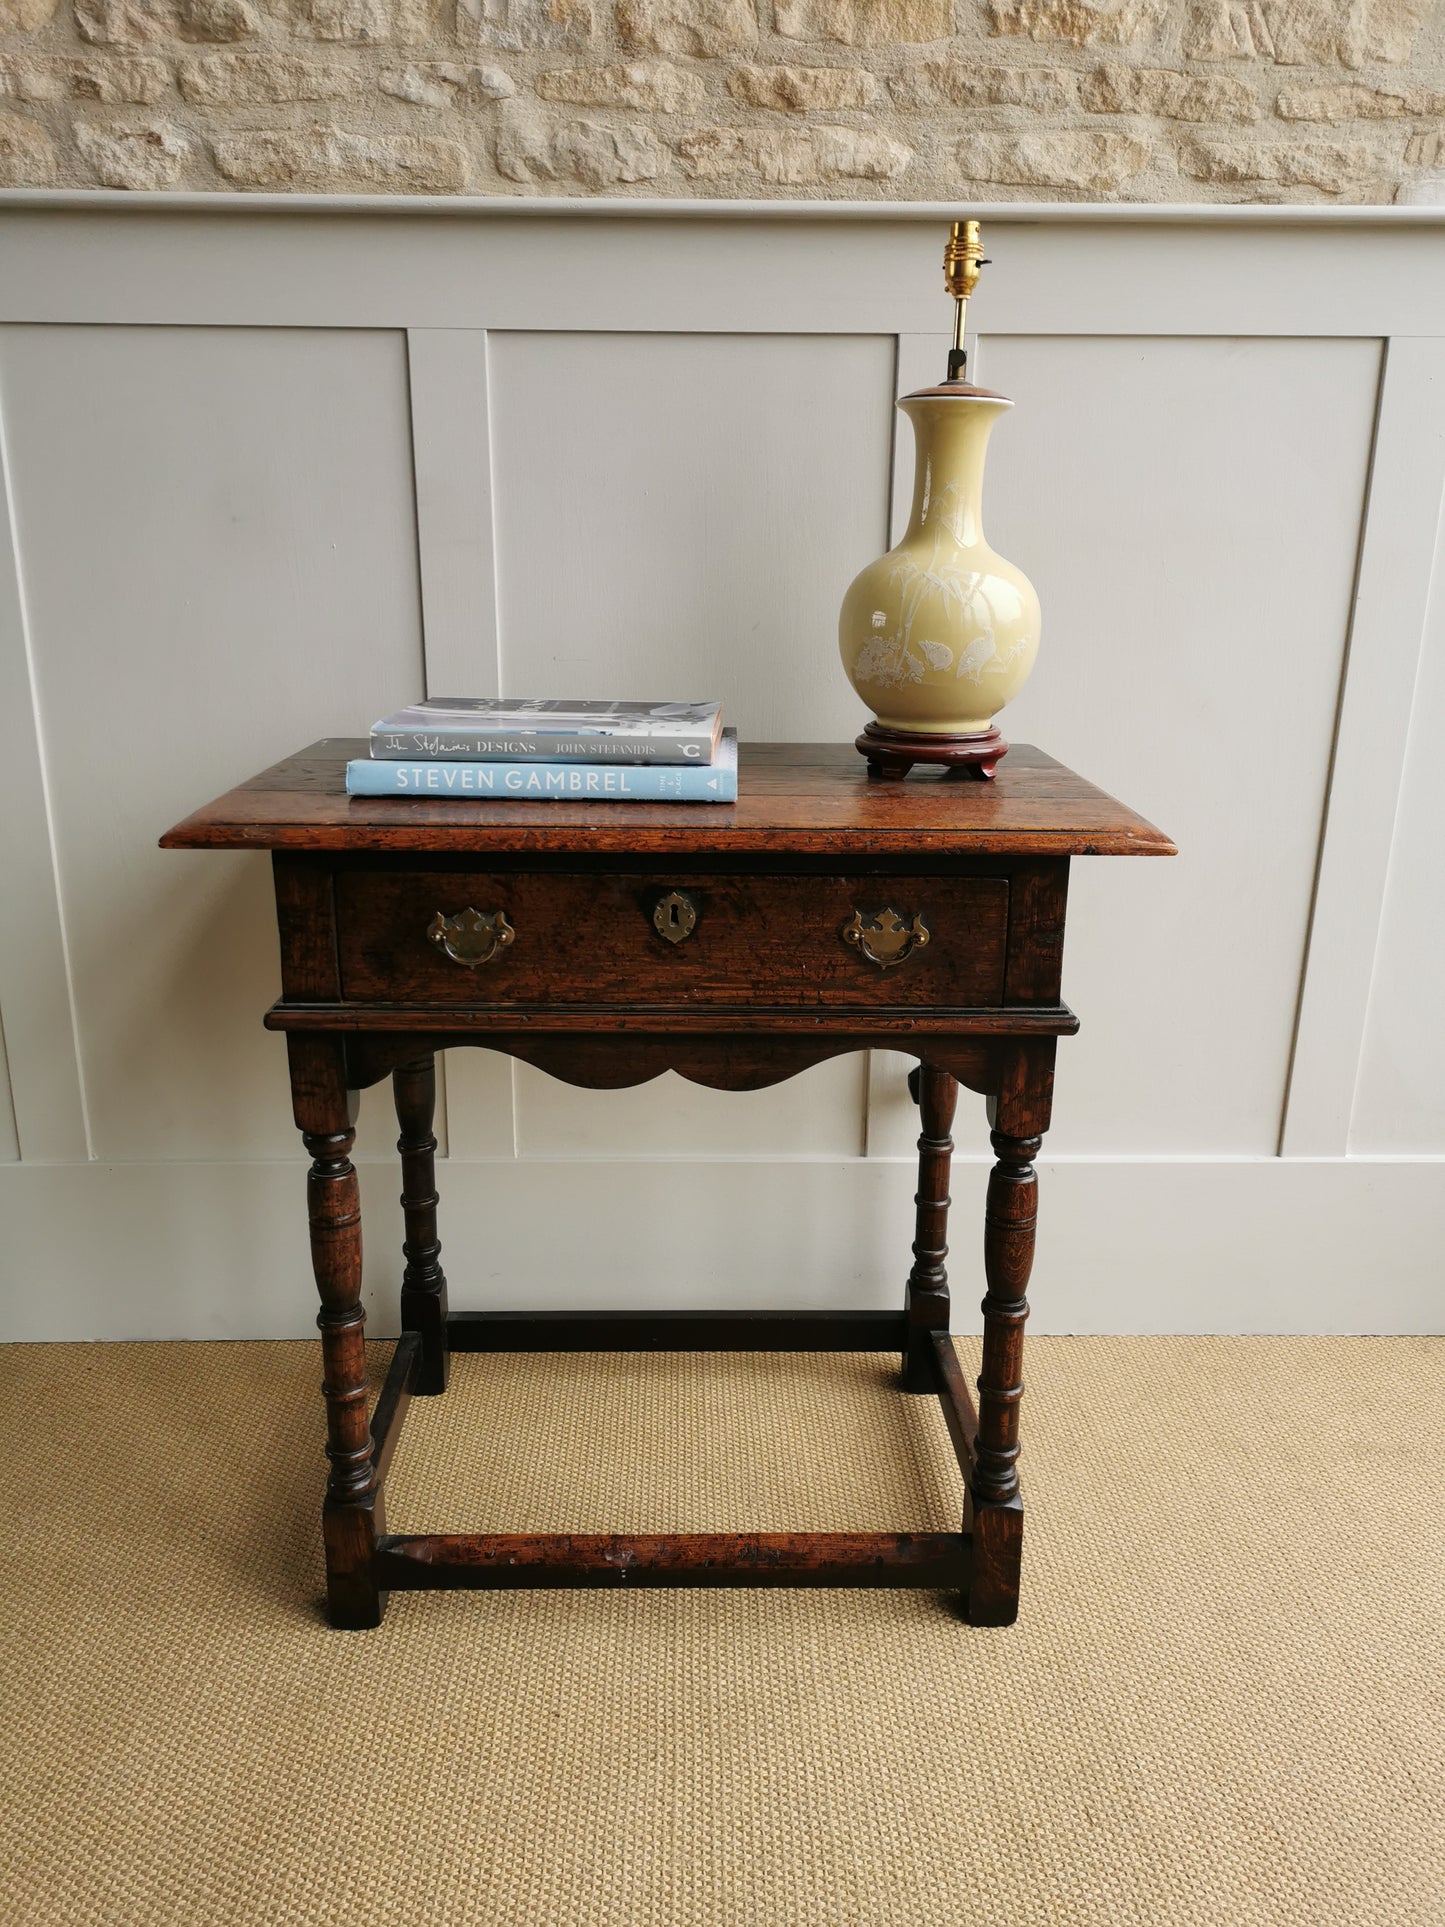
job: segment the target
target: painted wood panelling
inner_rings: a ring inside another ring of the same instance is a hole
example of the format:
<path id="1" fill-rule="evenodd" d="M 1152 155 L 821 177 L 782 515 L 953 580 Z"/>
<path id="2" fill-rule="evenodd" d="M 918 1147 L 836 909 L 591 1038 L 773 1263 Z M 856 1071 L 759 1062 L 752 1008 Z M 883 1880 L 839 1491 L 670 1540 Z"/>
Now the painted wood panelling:
<path id="1" fill-rule="evenodd" d="M 69 972 L 35 694 L 35 674 L 4 424 L 3 378 L 0 374 L 0 649 L 0 712 L 7 720 L 6 754 L 0 758 L 0 862 L 3 866 L 3 895 L 12 912 L 0 916 L 0 1029 L 8 1011 L 7 1090 L 16 1146 L 28 1160 L 86 1158 L 90 1150 L 78 1068 Z"/>
<path id="2" fill-rule="evenodd" d="M 1403 767 L 1437 567 L 1442 498 L 1445 494 L 1445 341 L 1398 338 L 1388 344 L 1376 437 L 1372 482 L 1363 531 L 1346 677 L 1342 694 L 1293 1067 L 1280 1149 L 1291 1155 L 1338 1155 L 1347 1145 L 1372 997 L 1371 986 L 1400 799 Z"/>
<path id="3" fill-rule="evenodd" d="M 5 1048 L 3 1034 L 0 1034 L 0 1162 L 13 1162 L 19 1159 L 19 1142 L 16 1128 L 9 1075 L 8 1054 Z"/>
<path id="4" fill-rule="evenodd" d="M 313 736 L 358 728 L 423 686 L 404 340 L 398 335 L 356 331 L 16 328 L 0 340 L 0 387 L 75 1006 L 80 1062 L 94 1153 L 100 1159 L 266 1157 L 294 1151 L 282 1047 L 258 1023 L 279 982 L 267 859 L 235 853 L 212 863 L 158 851 L 155 838 L 202 795 L 216 792 Z"/>
<path id="5" fill-rule="evenodd" d="M 1438 1331 L 1440 1250 L 1445 1247 L 1445 1188 L 1420 1164 L 1358 1160 L 1045 1160 L 1040 1161 L 1040 1239 L 1031 1290 L 1030 1331 Z M 908 1271 L 914 1174 L 908 1163 L 882 1157 L 841 1161 L 639 1160 L 633 1164 L 589 1158 L 440 1167 L 443 1254 L 457 1308 L 897 1306 Z M 0 1166 L 0 1207 L 10 1251 L 49 1254 L 46 1291 L 21 1292 L 7 1279 L 6 1338 L 315 1336 L 302 1182 L 296 1162 L 163 1163 Z M 401 1227 L 394 1162 L 360 1164 L 366 1230 L 366 1300 L 370 1335 L 395 1334 Z M 985 1163 L 955 1163 L 950 1261 L 956 1330 L 978 1331 Z M 961 1105 L 955 1134 L 974 1150 L 987 1145 L 982 1103 Z M 1390 1262 L 1382 1265 L 1380 1227 L 1389 1226 Z"/>
<path id="6" fill-rule="evenodd" d="M 498 694 L 499 678 L 490 415 L 488 334 L 480 329 L 411 328 L 407 337 L 418 548 L 423 605 L 425 693 L 430 696 Z M 440 1061 L 437 1135 L 457 1157 L 511 1156 L 514 1149 L 514 1075 L 511 1063 L 488 1052 L 460 1052 Z"/>
<path id="7" fill-rule="evenodd" d="M 694 1085 L 672 1073 L 631 1089 L 601 1092 L 571 1088 L 524 1064 L 516 1067 L 518 1151 L 521 1156 L 693 1159 L 701 1157 L 781 1160 L 852 1158 L 864 1154 L 867 1057 L 859 1054 L 830 1061 L 765 1091 L 745 1093 L 718 1091 Z"/>
<path id="8" fill-rule="evenodd" d="M 836 663 L 837 601 L 907 502 L 913 451 L 893 396 L 937 374 L 944 326 L 936 229 L 901 211 L 499 211 L 61 208 L 0 206 L 0 691 L 10 751 L 0 763 L 0 863 L 9 915 L 0 919 L 0 1008 L 11 1104 L 0 1081 L 0 1337 L 303 1333 L 314 1315 L 282 1048 L 259 1028 L 277 973 L 264 859 L 157 852 L 157 833 L 195 803 L 311 736 L 355 729 L 420 692 L 717 692 L 748 735 L 850 737 L 864 718 Z M 1436 542 L 1445 459 L 1445 285 L 1438 229 L 1382 211 L 1337 226 L 1277 224 L 1254 210 L 1169 223 L 1068 208 L 993 221 L 975 373 L 1018 401 L 993 438 L 989 535 L 1036 579 L 1046 614 L 1038 672 L 1005 723 L 1129 798 L 1177 836 L 1172 864 L 1076 864 L 1066 987 L 1085 1028 L 1060 1050 L 1057 1127 L 1046 1148 L 1035 1316 L 1043 1329 L 1425 1330 L 1441 1318 L 1438 1253 L 1445 1224 L 1445 1042 L 1438 1007 L 1445 646 Z M 446 1065 L 442 1232 L 456 1303 L 895 1303 L 907 1268 L 916 1121 L 895 1055 L 833 1062 L 773 1091 L 738 1097 L 663 1079 L 628 1093 L 579 1092 L 479 1050 Z M 384 1089 L 361 1107 L 369 1302 L 377 1331 L 391 1329 L 399 1271 L 393 1121 Z M 959 1107 L 954 1259 L 959 1325 L 971 1326 L 987 1126 L 969 1097 Z"/>
<path id="9" fill-rule="evenodd" d="M 1350 1151 L 1373 1156 L 1438 1155 L 1445 1143 L 1445 1000 L 1438 994 L 1445 977 L 1445 760 L 1440 751 L 1445 738 L 1445 529 L 1442 525 L 1418 681 L 1416 685 L 1383 914 L 1368 993 L 1367 1016 L 1349 1139 Z"/>
<path id="10" fill-rule="evenodd" d="M 1019 400 L 995 436 L 988 508 L 991 540 L 1033 576 L 1047 616 L 1038 667 L 1009 716 L 1010 731 L 1040 743 L 1171 830 L 1181 854 L 1158 873 L 1082 860 L 1073 866 L 1064 995 L 1084 1014 L 1084 1030 L 1063 1057 L 1055 1150 L 1084 1153 L 1259 1154 L 1275 1151 L 1284 1101 L 1367 481 L 1381 355 L 1373 340 L 986 340 L 988 380 Z"/>
<path id="11" fill-rule="evenodd" d="M 350 210 L 337 195 L 307 208 L 294 196 L 180 204 L 181 197 L 55 207 L 33 194 L 0 203 L 6 238 L 6 316 L 15 320 L 161 324 L 474 329 L 941 334 L 939 269 L 946 210 L 690 206 L 656 209 L 515 201 L 438 211 L 399 196 Z M 1274 220 L 1270 208 L 1156 210 L 1140 221 L 1126 208 L 1001 206 L 967 208 L 987 221 L 990 250 L 1008 245 L 975 318 L 994 332 L 1146 335 L 1438 336 L 1445 298 L 1441 219 L 1422 210 L 1288 210 L 1333 218 Z"/>
<path id="12" fill-rule="evenodd" d="M 837 665 L 837 612 L 843 585 L 885 546 L 895 343 L 883 337 L 494 334 L 491 348 L 494 468 L 506 481 L 495 496 L 502 673 L 504 692 L 586 696 L 657 690 L 719 697 L 738 728 L 753 737 L 831 740 L 867 720 Z"/>
<path id="13" fill-rule="evenodd" d="M 837 666 L 838 587 L 885 546 L 895 343 L 879 337 L 500 334 L 489 337 L 493 465 L 506 482 L 495 497 L 501 684 L 504 694 L 595 697 L 614 694 L 721 698 L 728 717 L 751 738 L 821 740 L 855 734 L 866 718 Z M 580 1093 L 526 1068 L 516 1071 L 518 1147 L 522 1154 L 857 1155 L 862 1145 L 864 1067 L 842 1060 L 745 1100 L 669 1080 L 628 1094 Z"/>
<path id="14" fill-rule="evenodd" d="M 423 591 L 427 695 L 440 696 L 457 693 L 485 696 L 498 694 L 498 649 L 493 514 L 488 335 L 477 329 L 411 329 L 407 341 L 417 529 Z"/>
<path id="15" fill-rule="evenodd" d="M 1034 579 L 1044 608 L 1044 632 L 1035 675 L 1003 719 L 1008 734 L 1039 743 L 1169 828 L 1181 851 L 1161 872 L 1081 860 L 1073 866 L 1064 994 L 1084 1018 L 1081 1035 L 1059 1054 L 1057 1117 L 1049 1148 L 1072 1154 L 1263 1154 L 1275 1150 L 1285 1095 L 1369 463 L 1380 359 L 1375 341 L 985 338 L 980 342 L 979 376 L 1016 400 L 992 436 L 985 495 L 988 539 Z M 876 1118 L 872 1142 L 898 1149 L 913 1126 L 885 1085 L 905 1068 L 890 1056 L 875 1079 L 896 1129 Z"/>

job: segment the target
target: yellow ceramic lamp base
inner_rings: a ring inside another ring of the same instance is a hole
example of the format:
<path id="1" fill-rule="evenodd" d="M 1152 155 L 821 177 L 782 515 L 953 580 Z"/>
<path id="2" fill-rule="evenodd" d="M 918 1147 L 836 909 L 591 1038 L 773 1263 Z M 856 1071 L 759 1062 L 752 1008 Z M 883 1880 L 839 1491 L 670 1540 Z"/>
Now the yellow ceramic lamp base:
<path id="1" fill-rule="evenodd" d="M 840 652 L 849 679 L 883 731 L 937 739 L 977 738 L 991 733 L 994 716 L 1022 689 L 1036 658 L 1041 622 L 1037 595 L 1024 573 L 990 549 L 982 529 L 981 502 L 985 451 L 994 422 L 1012 404 L 1008 399 L 957 381 L 904 396 L 898 405 L 913 424 L 916 446 L 915 486 L 909 526 L 898 545 L 862 571 L 847 591 L 840 614 Z"/>

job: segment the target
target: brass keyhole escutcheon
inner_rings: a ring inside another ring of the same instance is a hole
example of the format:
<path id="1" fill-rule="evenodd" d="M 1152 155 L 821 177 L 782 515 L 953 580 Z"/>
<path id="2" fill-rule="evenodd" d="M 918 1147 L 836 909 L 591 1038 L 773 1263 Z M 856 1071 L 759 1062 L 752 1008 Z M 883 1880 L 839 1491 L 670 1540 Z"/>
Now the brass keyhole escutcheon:
<path id="1" fill-rule="evenodd" d="M 427 931 L 428 939 L 440 946 L 451 960 L 466 967 L 475 969 L 493 960 L 514 941 L 515 933 L 503 910 L 481 912 L 470 906 L 450 918 L 438 909 Z"/>
<path id="2" fill-rule="evenodd" d="M 685 893 L 674 890 L 659 900 L 652 911 L 652 922 L 659 935 L 670 944 L 679 944 L 691 935 L 696 926 L 698 913 L 695 901 Z"/>
<path id="3" fill-rule="evenodd" d="M 921 914 L 915 913 L 909 921 L 890 906 L 868 916 L 856 909 L 842 932 L 844 940 L 855 946 L 870 961 L 882 969 L 897 967 L 916 950 L 926 946 L 930 939 L 930 932 Z"/>

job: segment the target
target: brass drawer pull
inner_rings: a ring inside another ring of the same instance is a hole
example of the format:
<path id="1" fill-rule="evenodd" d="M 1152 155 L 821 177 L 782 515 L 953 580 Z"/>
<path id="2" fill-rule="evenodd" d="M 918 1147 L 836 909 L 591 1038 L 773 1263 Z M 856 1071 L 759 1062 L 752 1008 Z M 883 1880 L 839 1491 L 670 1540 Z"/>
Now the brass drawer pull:
<path id="1" fill-rule="evenodd" d="M 427 931 L 428 938 L 443 949 L 451 960 L 466 967 L 474 969 L 493 960 L 514 941 L 515 933 L 503 910 L 482 913 L 470 906 L 452 918 L 438 909 Z"/>
<path id="2" fill-rule="evenodd" d="M 856 946 L 866 958 L 883 969 L 897 966 L 915 951 L 927 945 L 930 940 L 930 932 L 921 915 L 915 913 L 910 924 L 890 906 L 866 917 L 857 908 L 842 933 L 844 940 Z"/>
<path id="3" fill-rule="evenodd" d="M 690 936 L 696 927 L 698 914 L 695 900 L 684 892 L 673 890 L 658 901 L 652 912 L 652 923 L 658 934 L 670 944 L 677 945 Z"/>

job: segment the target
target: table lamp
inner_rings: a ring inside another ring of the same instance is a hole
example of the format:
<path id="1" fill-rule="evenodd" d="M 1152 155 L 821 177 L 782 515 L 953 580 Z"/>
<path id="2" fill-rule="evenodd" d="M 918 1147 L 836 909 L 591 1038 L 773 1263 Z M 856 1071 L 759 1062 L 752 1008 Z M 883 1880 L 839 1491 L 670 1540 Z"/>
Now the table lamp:
<path id="1" fill-rule="evenodd" d="M 954 222 L 944 255 L 945 286 L 955 302 L 953 337 L 943 382 L 905 395 L 897 405 L 912 422 L 915 440 L 915 475 L 910 522 L 899 544 L 859 573 L 844 597 L 839 624 L 840 654 L 854 688 L 876 717 L 856 740 L 872 778 L 902 780 L 914 763 L 944 765 L 946 774 L 991 778 L 1008 745 L 993 723 L 997 712 L 1020 691 L 1033 666 L 1040 636 L 1038 595 L 1023 572 L 991 550 L 982 531 L 981 502 L 985 453 L 994 424 L 1012 400 L 966 381 L 965 310 L 985 262 L 978 222 Z"/>

